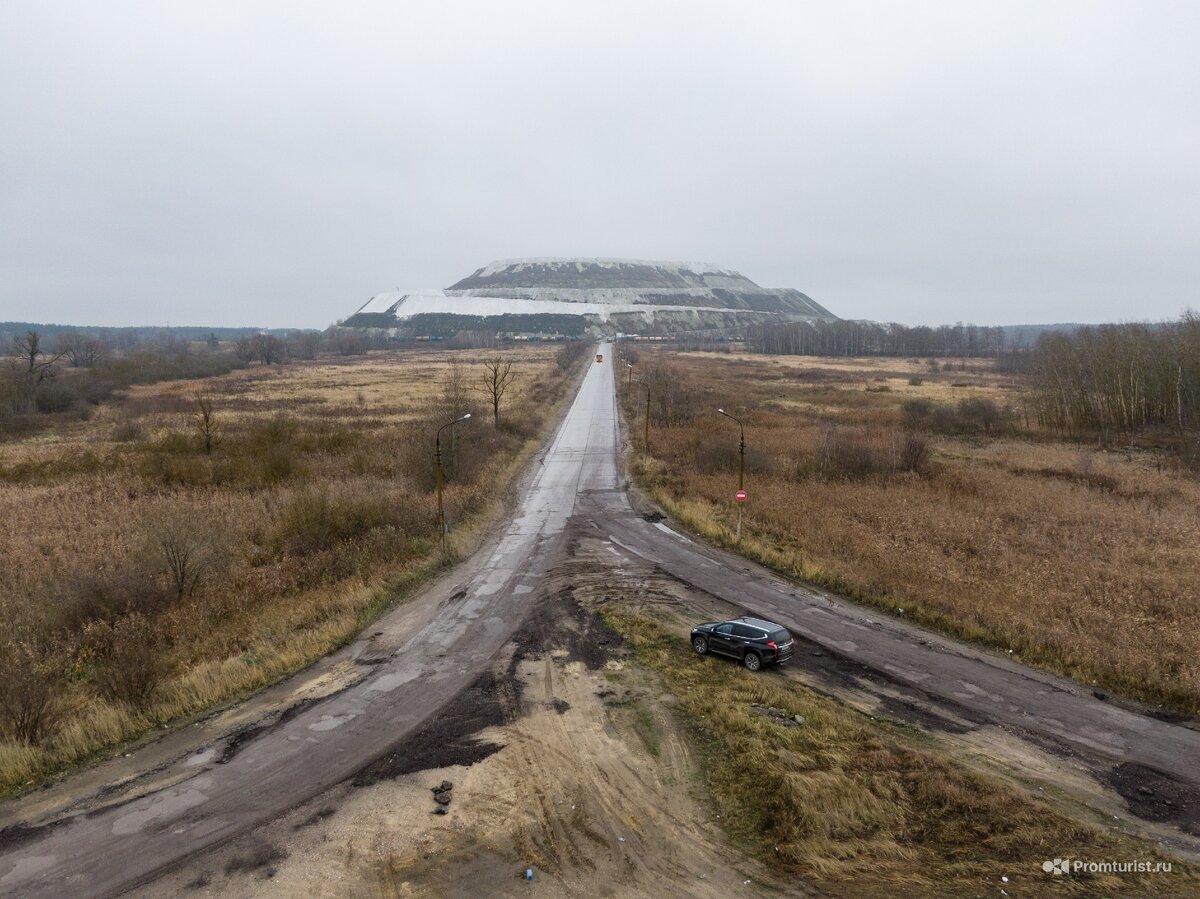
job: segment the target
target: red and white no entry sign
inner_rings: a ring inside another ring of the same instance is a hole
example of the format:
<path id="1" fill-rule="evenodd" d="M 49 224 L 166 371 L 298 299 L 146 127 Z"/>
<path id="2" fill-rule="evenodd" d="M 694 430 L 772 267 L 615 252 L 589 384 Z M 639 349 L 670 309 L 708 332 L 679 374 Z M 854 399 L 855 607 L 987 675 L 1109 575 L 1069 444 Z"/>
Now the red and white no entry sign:
<path id="1" fill-rule="evenodd" d="M 744 490 L 740 490 L 736 492 L 735 497 L 738 502 L 745 502 L 747 498 L 747 494 Z"/>

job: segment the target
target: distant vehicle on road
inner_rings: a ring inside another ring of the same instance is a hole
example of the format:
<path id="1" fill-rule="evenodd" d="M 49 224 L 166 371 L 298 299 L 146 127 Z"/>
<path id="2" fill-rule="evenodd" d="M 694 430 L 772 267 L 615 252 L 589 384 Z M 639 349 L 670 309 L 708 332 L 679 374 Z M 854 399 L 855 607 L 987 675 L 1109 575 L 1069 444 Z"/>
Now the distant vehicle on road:
<path id="1" fill-rule="evenodd" d="M 777 624 L 765 620 L 747 616 L 728 621 L 699 624 L 691 630 L 691 643 L 697 654 L 717 653 L 739 659 L 748 670 L 757 671 L 764 665 L 779 664 L 791 658 L 794 651 L 794 640 L 786 629 Z"/>
<path id="2" fill-rule="evenodd" d="M 596 363 L 603 363 L 603 354 L 596 354 Z"/>

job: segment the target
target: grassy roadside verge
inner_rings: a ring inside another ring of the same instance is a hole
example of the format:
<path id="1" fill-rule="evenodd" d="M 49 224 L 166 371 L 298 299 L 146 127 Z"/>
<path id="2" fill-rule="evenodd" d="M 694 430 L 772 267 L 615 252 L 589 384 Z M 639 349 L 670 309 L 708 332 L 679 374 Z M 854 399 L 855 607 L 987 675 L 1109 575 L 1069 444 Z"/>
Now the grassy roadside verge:
<path id="1" fill-rule="evenodd" d="M 677 709 L 694 741 L 702 765 L 704 794 L 715 800 L 721 823 L 732 840 L 774 868 L 820 882 L 832 892 L 849 895 L 901 889 L 923 895 L 995 894 L 1002 886 L 1012 895 L 1071 895 L 1140 894 L 1200 886 L 1192 872 L 1180 869 L 1153 875 L 1099 875 L 1051 879 L 1041 868 L 1042 861 L 1055 858 L 1128 859 L 1153 857 L 1148 847 L 1067 819 L 1042 802 L 1025 797 L 999 783 L 959 767 L 883 726 L 872 726 L 805 688 L 695 655 L 686 644 L 651 618 L 608 609 L 603 618 L 630 646 L 639 662 L 654 671 L 679 702 Z M 754 704 L 804 719 L 798 727 L 784 726 L 781 719 L 754 711 Z"/>
<path id="2" fill-rule="evenodd" d="M 411 596 L 432 577 L 474 552 L 507 506 L 522 473 L 556 427 L 584 371 L 582 361 L 535 384 L 538 405 L 535 423 L 488 461 L 478 487 L 451 484 L 446 499 L 455 526 L 448 542 L 449 558 L 443 560 L 429 535 L 418 533 L 410 539 L 386 517 L 399 502 L 409 507 L 416 527 L 427 529 L 429 494 L 419 490 L 420 478 L 393 461 L 392 426 L 368 419 L 366 437 L 301 459 L 293 479 L 269 496 L 242 489 L 224 491 L 221 500 L 255 525 L 224 591 L 210 590 L 153 617 L 141 616 L 151 646 L 163 651 L 151 657 L 130 651 L 131 663 L 162 665 L 162 656 L 172 653 L 171 671 L 138 701 L 113 701 L 97 690 L 92 678 L 110 658 L 98 658 L 85 646 L 59 683 L 54 730 L 38 741 L 0 740 L 0 796 L 14 795 L 115 750 L 121 751 L 160 728 L 183 725 L 293 674 L 355 638 L 366 625 Z M 295 549 L 275 550 L 270 542 L 285 524 L 334 529 L 345 520 L 370 526 L 327 540 L 296 541 Z M 151 492 L 124 486 L 99 495 L 115 504 L 127 496 L 172 496 L 160 487 Z M 261 402 L 260 391 L 291 389 L 282 376 L 249 383 L 251 400 Z M 329 432 L 328 425 L 318 420 L 312 432 L 306 422 L 295 424 L 296 442 Z M 191 488 L 176 495 L 183 501 L 214 503 L 200 489 Z M 347 489 L 327 474 L 350 468 Z M 352 368 L 333 385 L 364 378 Z M 411 403 L 395 412 L 397 422 L 413 408 Z M 355 468 L 373 464 L 365 481 Z M 51 483 L 42 492 L 75 489 Z M 326 397 L 332 389 L 322 382 L 317 388 Z M 34 489 L 21 484 L 8 488 L 13 491 Z"/>

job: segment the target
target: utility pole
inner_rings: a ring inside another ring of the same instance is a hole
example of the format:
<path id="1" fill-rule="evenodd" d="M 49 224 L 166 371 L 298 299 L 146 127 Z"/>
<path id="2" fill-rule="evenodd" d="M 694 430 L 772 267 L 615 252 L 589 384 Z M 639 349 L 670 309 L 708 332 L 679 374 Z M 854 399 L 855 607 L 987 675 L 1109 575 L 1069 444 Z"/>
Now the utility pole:
<path id="1" fill-rule="evenodd" d="M 745 443 L 743 422 L 721 409 L 717 412 L 729 418 L 739 425 L 739 497 L 737 501 L 738 514 L 735 540 L 740 543 L 742 527 L 744 499 Z"/>
<path id="2" fill-rule="evenodd" d="M 470 418 L 472 414 L 468 413 L 463 416 L 442 426 L 437 432 L 435 438 L 435 476 L 437 507 L 437 519 L 441 553 L 445 556 L 446 546 L 446 529 L 443 500 L 443 474 L 442 457 L 440 441 L 441 431 L 453 425 Z"/>

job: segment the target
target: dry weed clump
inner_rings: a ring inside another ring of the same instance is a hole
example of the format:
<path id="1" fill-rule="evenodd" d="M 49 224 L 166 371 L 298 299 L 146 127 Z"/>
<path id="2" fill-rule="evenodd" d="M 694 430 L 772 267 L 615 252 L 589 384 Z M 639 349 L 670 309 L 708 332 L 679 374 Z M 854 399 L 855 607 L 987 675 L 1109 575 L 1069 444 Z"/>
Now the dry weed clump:
<path id="1" fill-rule="evenodd" d="M 910 386 L 904 370 L 888 371 L 887 366 L 920 365 L 899 360 L 853 360 L 855 377 L 845 382 L 799 378 L 788 372 L 813 364 L 828 369 L 831 360 L 763 359 L 642 351 L 670 368 L 711 410 L 688 424 L 651 427 L 652 458 L 640 452 L 633 461 L 634 475 L 671 512 L 711 539 L 733 546 L 738 432 L 714 414 L 720 405 L 746 421 L 748 493 L 741 551 L 779 569 L 905 616 L 1099 686 L 1194 714 L 1200 707 L 1200 556 L 1200 484 L 1152 446 L 1105 453 L 1060 440 L 1052 432 L 1022 430 L 1020 413 L 996 416 L 996 410 L 1019 409 L 1024 399 L 1001 377 L 976 373 L 985 386 L 952 387 L 950 374 L 922 370 L 922 386 Z M 884 368 L 894 389 L 890 394 L 866 394 L 859 385 L 871 365 Z M 952 425 L 926 427 L 933 415 L 912 413 L 914 401 L 924 410 L 947 409 Z M 622 401 L 635 445 L 642 448 L 631 396 Z"/>
<path id="2" fill-rule="evenodd" d="M 215 378 L 131 387 L 126 401 L 102 407 L 89 421 L 60 422 L 27 439 L 0 442 L 0 613 L 9 626 L 0 641 L 0 792 L 10 791 L 145 730 L 273 681 L 343 643 L 399 596 L 439 567 L 433 507 L 432 434 L 452 403 L 477 408 L 485 398 L 471 387 L 480 371 L 471 351 L 416 351 L 277 368 L 242 369 Z M 512 351 L 514 380 L 503 398 L 501 428 L 477 419 L 445 445 L 446 505 L 454 552 L 492 509 L 570 384 L 577 366 L 551 346 Z"/>

